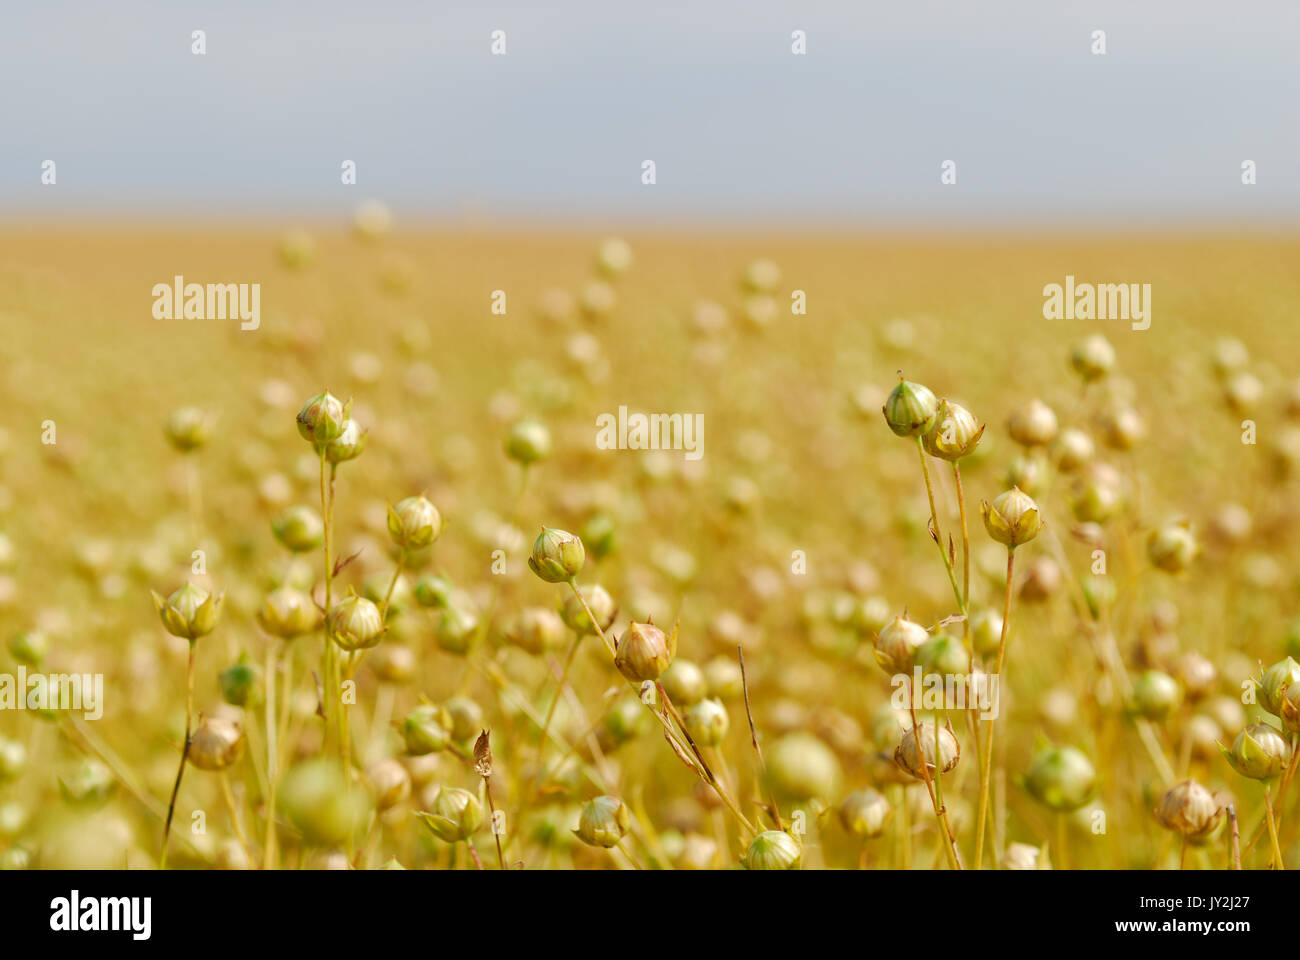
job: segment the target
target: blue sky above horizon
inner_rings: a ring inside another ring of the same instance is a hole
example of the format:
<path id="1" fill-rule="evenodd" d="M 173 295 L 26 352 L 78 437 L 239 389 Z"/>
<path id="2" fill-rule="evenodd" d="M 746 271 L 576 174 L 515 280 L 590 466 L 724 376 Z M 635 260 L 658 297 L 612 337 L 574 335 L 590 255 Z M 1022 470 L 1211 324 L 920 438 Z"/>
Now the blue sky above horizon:
<path id="1" fill-rule="evenodd" d="M 573 0 L 543 9 L 528 3 L 300 2 L 148 3 L 53 0 L 6 11 L 0 48 L 0 207 L 15 217 L 190 214 L 327 217 L 376 196 L 400 216 L 493 221 L 731 222 L 1099 225 L 1207 221 L 1286 227 L 1300 215 L 1300 61 L 1294 50 L 1300 5 L 1274 0 L 1057 3 L 1001 0 L 985 3 L 679 2 L 632 5 Z M 358 185 L 339 184 L 343 159 L 358 163 Z M 508 56 L 490 55 L 490 33 L 506 31 Z M 58 185 L 40 185 L 40 164 L 56 160 Z M 1108 55 L 1090 54 L 1092 30 L 1106 30 Z M 1241 161 L 1258 164 L 1258 185 L 1241 186 Z M 807 31 L 807 56 L 790 54 L 793 29 Z M 194 28 L 207 31 L 206 56 L 189 52 Z M 657 162 L 657 185 L 639 182 L 644 159 Z M 940 164 L 956 161 L 957 185 L 940 184 Z"/>

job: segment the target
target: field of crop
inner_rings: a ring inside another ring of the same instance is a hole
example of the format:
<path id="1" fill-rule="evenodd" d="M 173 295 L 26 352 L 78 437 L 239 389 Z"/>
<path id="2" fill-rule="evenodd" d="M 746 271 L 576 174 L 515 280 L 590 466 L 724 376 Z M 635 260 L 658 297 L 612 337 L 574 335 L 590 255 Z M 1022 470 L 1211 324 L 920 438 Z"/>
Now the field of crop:
<path id="1" fill-rule="evenodd" d="M 1300 788 L 1291 788 L 1300 719 L 1300 473 L 1300 237 L 1256 234 L 947 235 L 630 232 L 614 243 L 598 230 L 387 228 L 375 211 L 361 227 L 8 226 L 0 239 L 0 865 L 9 868 L 1034 868 L 1265 868 L 1300 864 Z M 1149 329 L 1118 319 L 1044 319 L 1044 287 L 1064 280 L 1151 285 Z M 256 330 L 231 317 L 158 318 L 153 290 L 183 282 L 261 285 Z M 697 424 L 692 449 L 607 449 L 597 424 L 623 410 Z M 95 710 L 27 701 L 35 676 L 103 676 Z M 907 705 L 902 677 L 946 682 L 949 697 Z M 952 695 L 993 690 L 997 709 L 981 713 Z"/>

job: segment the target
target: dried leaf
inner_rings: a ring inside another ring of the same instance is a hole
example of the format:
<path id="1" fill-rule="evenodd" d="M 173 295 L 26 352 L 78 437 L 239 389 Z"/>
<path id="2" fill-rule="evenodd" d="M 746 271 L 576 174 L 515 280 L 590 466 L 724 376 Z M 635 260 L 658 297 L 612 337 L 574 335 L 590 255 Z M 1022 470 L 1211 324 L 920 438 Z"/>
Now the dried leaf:
<path id="1" fill-rule="evenodd" d="M 493 761 L 488 730 L 482 730 L 474 745 L 474 767 L 479 776 L 486 779 L 492 775 Z"/>
<path id="2" fill-rule="evenodd" d="M 363 551 L 359 549 L 347 557 L 336 561 L 333 568 L 333 575 L 337 577 L 341 571 L 359 557 Z"/>

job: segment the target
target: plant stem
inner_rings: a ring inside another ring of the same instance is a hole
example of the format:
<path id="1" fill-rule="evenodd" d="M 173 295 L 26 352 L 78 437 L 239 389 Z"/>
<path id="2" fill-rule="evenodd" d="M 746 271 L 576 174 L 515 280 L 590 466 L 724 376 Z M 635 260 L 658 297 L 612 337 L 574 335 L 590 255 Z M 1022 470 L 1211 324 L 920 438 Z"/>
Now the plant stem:
<path id="1" fill-rule="evenodd" d="M 279 769 L 279 751 L 278 720 L 276 706 L 276 688 L 278 684 L 278 641 L 273 639 L 268 646 L 266 673 L 265 723 L 267 733 L 267 769 L 268 782 L 266 835 L 264 845 L 263 869 L 272 869 L 275 860 L 277 844 L 277 831 L 275 821 L 275 811 Z"/>
<path id="2" fill-rule="evenodd" d="M 1273 861 L 1269 869 L 1280 870 L 1285 869 L 1277 833 L 1276 824 L 1271 795 L 1271 786 L 1265 785 L 1265 801 L 1267 822 L 1273 850 Z"/>
<path id="3" fill-rule="evenodd" d="M 947 550 L 944 546 L 938 518 L 930 475 L 927 462 L 927 458 L 921 438 L 917 436 L 916 443 L 926 489 L 930 511 L 930 522 L 934 540 L 940 551 L 944 565 L 959 611 L 965 613 L 966 608 L 961 591 L 957 584 L 951 560 Z"/>
<path id="4" fill-rule="evenodd" d="M 183 748 L 177 774 L 171 794 L 165 824 L 159 864 L 159 870 L 165 869 L 168 843 L 176 802 L 191 744 L 191 726 L 194 678 L 194 657 L 195 643 L 192 639 L 189 644 L 187 673 L 186 723 Z"/>
<path id="5" fill-rule="evenodd" d="M 988 735 L 986 742 L 979 796 L 975 858 L 974 869 L 978 870 L 982 861 L 983 845 L 989 786 L 995 737 L 997 726 L 997 720 L 994 716 L 990 721 Z M 1002 670 L 1005 654 L 1010 615 L 1014 566 L 1014 547 L 1008 547 L 1008 555 L 1004 607 L 998 654 L 994 674 L 998 679 L 998 697 L 1001 701 L 1002 683 Z M 999 706 L 999 715 L 1003 712 Z"/>
<path id="6" fill-rule="evenodd" d="M 969 613 L 970 601 L 970 543 L 969 538 L 966 507 L 959 463 L 953 460 L 952 466 L 959 508 L 962 539 L 963 561 L 963 582 L 962 597 L 964 601 L 963 608 L 964 612 Z M 969 618 L 968 616 L 966 630 L 969 631 Z"/>

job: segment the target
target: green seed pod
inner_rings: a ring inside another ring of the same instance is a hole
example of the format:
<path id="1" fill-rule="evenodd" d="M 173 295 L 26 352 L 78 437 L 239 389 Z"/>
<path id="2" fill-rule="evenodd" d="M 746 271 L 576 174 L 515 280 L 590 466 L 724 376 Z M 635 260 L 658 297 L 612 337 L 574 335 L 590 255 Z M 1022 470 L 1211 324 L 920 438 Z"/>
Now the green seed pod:
<path id="1" fill-rule="evenodd" d="M 83 760 L 70 773 L 59 777 L 60 792 L 65 801 L 74 806 L 83 807 L 98 807 L 108 800 L 116 790 L 117 782 L 109 768 L 100 762 L 92 760 Z"/>
<path id="2" fill-rule="evenodd" d="M 946 399 L 942 399 L 938 403 L 932 427 L 923 435 L 923 444 L 927 453 L 937 458 L 954 462 L 972 454 L 978 445 L 984 431 L 984 426 L 979 424 L 973 415 L 963 407 Z"/>
<path id="3" fill-rule="evenodd" d="M 264 689 L 262 671 L 258 666 L 244 658 L 220 673 L 218 680 L 223 700 L 230 705 L 241 707 L 249 707 L 256 706 L 262 702 Z"/>
<path id="4" fill-rule="evenodd" d="M 1096 775 L 1092 763 L 1082 751 L 1070 746 L 1058 747 L 1052 746 L 1041 750 L 1034 758 L 1024 780 L 1024 786 L 1030 794 L 1053 810 L 1070 812 L 1084 806 L 1094 795 L 1096 784 Z"/>
<path id="5" fill-rule="evenodd" d="M 1123 482 L 1119 473 L 1108 464 L 1092 463 L 1082 472 L 1074 483 L 1069 500 L 1071 509 L 1076 519 L 1083 523 L 1104 523 L 1116 514 L 1123 502 Z"/>
<path id="6" fill-rule="evenodd" d="M 186 406 L 176 409 L 168 419 L 165 432 L 168 440 L 177 451 L 184 453 L 192 452 L 206 443 L 209 435 L 208 417 L 200 408 Z"/>
<path id="7" fill-rule="evenodd" d="M 602 631 L 610 629 L 617 614 L 617 605 L 607 591 L 601 586 L 597 584 L 590 587 L 581 589 L 582 596 Z M 597 633 L 596 629 L 583 606 L 576 596 L 570 595 L 565 600 L 561 608 L 561 617 L 566 626 L 580 636 Z"/>
<path id="8" fill-rule="evenodd" d="M 717 746 L 724 740 L 729 727 L 729 718 L 726 708 L 719 699 L 703 699 L 687 708 L 682 717 L 685 727 L 697 744 L 705 746 Z"/>
<path id="9" fill-rule="evenodd" d="M 355 420 L 349 418 L 344 421 L 341 430 L 337 436 L 321 445 L 326 459 L 330 464 L 339 464 L 359 457 L 366 447 L 367 433 Z"/>
<path id="10" fill-rule="evenodd" d="M 452 741 L 451 728 L 451 719 L 447 712 L 429 704 L 421 704 L 410 711 L 403 720 L 401 730 L 407 752 L 414 756 L 422 756 L 444 750 Z"/>
<path id="11" fill-rule="evenodd" d="M 893 675 L 910 673 L 918 650 L 930 637 L 924 626 L 897 615 L 877 636 L 874 646 L 874 654 L 876 661 L 887 674 Z"/>
<path id="12" fill-rule="evenodd" d="M 778 265 L 770 259 L 760 258 L 748 263 L 742 276 L 742 286 L 744 290 L 754 293 L 771 294 L 775 292 L 781 280 L 781 271 Z"/>
<path id="13" fill-rule="evenodd" d="M 1281 716 L 1283 696 L 1292 685 L 1300 681 L 1300 663 L 1288 656 L 1270 666 L 1254 684 L 1260 706 L 1269 713 Z"/>
<path id="14" fill-rule="evenodd" d="M 549 430 L 538 420 L 525 419 L 514 424 L 509 431 L 505 443 L 505 451 L 508 457 L 521 465 L 526 466 L 547 459 L 552 451 L 552 440 Z"/>
<path id="15" fill-rule="evenodd" d="M 371 600 L 353 595 L 334 605 L 328 616 L 329 632 L 340 648 L 346 651 L 354 651 L 375 646 L 379 642 L 386 630 L 379 608 Z"/>
<path id="16" fill-rule="evenodd" d="M 611 748 L 619 746 L 649 730 L 652 718 L 639 698 L 633 695 L 623 695 L 613 702 L 604 716 L 602 730 L 604 734 L 601 738 L 602 743 L 608 743 Z"/>
<path id="17" fill-rule="evenodd" d="M 430 546 L 440 535 L 442 528 L 442 518 L 434 504 L 421 495 L 403 499 L 394 507 L 389 507 L 387 519 L 388 531 L 394 543 L 404 550 L 419 550 Z"/>
<path id="18" fill-rule="evenodd" d="M 421 577 L 416 583 L 414 592 L 417 603 L 424 607 L 446 607 L 451 601 L 455 588 L 449 579 L 439 575 Z"/>
<path id="19" fill-rule="evenodd" d="M 172 635 L 193 641 L 211 632 L 217 623 L 224 595 L 212 595 L 188 582 L 165 599 L 156 592 L 152 592 L 155 605 L 165 628 Z"/>
<path id="20" fill-rule="evenodd" d="M 310 266 L 315 257 L 315 244 L 311 235 L 302 229 L 294 229 L 285 233 L 281 238 L 277 248 L 277 254 L 282 265 L 287 269 L 293 271 L 298 271 Z"/>
<path id="21" fill-rule="evenodd" d="M 1270 779 L 1281 773 L 1290 759 L 1290 748 L 1285 738 L 1271 725 L 1262 721 L 1257 721 L 1241 731 L 1236 738 L 1230 750 L 1225 751 L 1225 758 L 1236 772 L 1251 779 L 1264 780 Z"/>
<path id="22" fill-rule="evenodd" d="M 806 732 L 797 731 L 778 738 L 767 755 L 767 772 L 769 784 L 778 795 L 800 802 L 816 798 L 827 801 L 838 794 L 841 777 L 841 765 L 834 752 L 818 738 Z"/>
<path id="23" fill-rule="evenodd" d="M 209 771 L 221 771 L 233 765 L 242 754 L 244 743 L 244 732 L 239 724 L 222 718 L 203 717 L 192 735 L 188 761 L 196 768 Z"/>
<path id="24" fill-rule="evenodd" d="M 1059 470 L 1064 473 L 1074 473 L 1092 461 L 1095 455 L 1095 445 L 1090 435 L 1078 428 L 1067 428 L 1060 433 L 1056 439 L 1053 448 L 1056 463 Z"/>
<path id="25" fill-rule="evenodd" d="M 599 321 L 611 315 L 616 308 L 618 298 L 615 289 L 607 282 L 596 280 L 586 284 L 580 292 L 580 306 L 583 316 L 589 321 Z"/>
<path id="26" fill-rule="evenodd" d="M 348 408 L 337 398 L 328 392 L 323 392 L 306 401 L 297 416 L 297 424 L 300 435 L 306 440 L 315 444 L 324 444 L 336 439 L 342 434 L 345 422 L 348 418 Z"/>
<path id="27" fill-rule="evenodd" d="M 661 681 L 671 700 L 679 707 L 689 706 L 702 700 L 708 693 L 707 681 L 702 670 L 692 661 L 684 659 L 676 659 L 663 673 Z"/>
<path id="28" fill-rule="evenodd" d="M 967 676 L 971 668 L 971 656 L 959 639 L 942 633 L 929 638 L 916 650 L 915 665 L 922 667 L 923 676 L 936 675 L 943 677 Z"/>
<path id="29" fill-rule="evenodd" d="M 416 812 L 419 817 L 435 836 L 444 841 L 450 843 L 466 840 L 483 824 L 482 808 L 476 796 L 465 789 L 441 787 L 433 798 L 430 812 Z"/>
<path id="30" fill-rule="evenodd" d="M 996 497 L 991 506 L 987 502 L 981 501 L 984 523 L 989 536 L 998 542 L 1013 548 L 1034 539 L 1041 528 L 1041 520 L 1037 504 L 1027 495 L 1014 487 Z"/>
<path id="31" fill-rule="evenodd" d="M 633 260 L 632 250 L 626 242 L 620 238 L 608 238 L 600 243 L 597 249 L 596 260 L 596 266 L 600 273 L 610 279 L 615 279 L 626 273 Z"/>
<path id="32" fill-rule="evenodd" d="M 561 616 L 552 609 L 541 607 L 529 607 L 521 611 L 508 621 L 503 631 L 507 642 L 535 656 L 540 656 L 564 647 L 567 639 L 567 631 Z"/>
<path id="33" fill-rule="evenodd" d="M 874 838 L 881 835 L 892 813 L 892 809 L 884 796 L 875 790 L 869 788 L 851 793 L 844 798 L 839 807 L 839 817 L 844 828 L 854 835 L 862 839 Z"/>
<path id="34" fill-rule="evenodd" d="M 25 870 L 30 868 L 32 861 L 31 853 L 22 846 L 14 845 L 5 850 L 0 856 L 0 871 Z"/>
<path id="35" fill-rule="evenodd" d="M 1300 681 L 1291 684 L 1282 695 L 1280 699 L 1278 715 L 1285 729 L 1292 733 L 1300 733 Z"/>
<path id="36" fill-rule="evenodd" d="M 1194 651 L 1189 651 L 1180 660 L 1178 666 L 1178 675 L 1189 701 L 1195 702 L 1214 692 L 1218 676 L 1217 670 L 1213 663 L 1205 657 Z"/>
<path id="37" fill-rule="evenodd" d="M 37 631 L 23 631 L 13 637 L 8 646 L 9 651 L 17 663 L 32 667 L 40 666 L 48 655 L 49 645 L 48 637 L 44 633 Z"/>
<path id="38" fill-rule="evenodd" d="M 621 638 L 616 643 L 615 667 L 628 679 L 638 683 L 659 678 L 673 661 L 676 651 L 676 630 L 670 637 L 653 624 L 632 622 Z"/>
<path id="39" fill-rule="evenodd" d="M 892 619 L 889 602 L 882 596 L 869 596 L 860 601 L 851 617 L 851 624 L 860 634 L 873 636 L 879 633 Z"/>
<path id="40" fill-rule="evenodd" d="M 351 836 L 355 836 L 366 824 L 370 804 L 366 791 L 349 783 L 336 762 L 325 758 L 315 758 L 290 769 L 285 775 L 279 791 L 277 806 L 292 825 L 301 832 L 307 844 L 323 847 L 339 847 Z"/>
<path id="41" fill-rule="evenodd" d="M 319 549 L 324 541 L 324 525 L 319 513 L 310 507 L 303 505 L 297 505 L 289 508 L 272 522 L 272 530 L 277 540 L 290 551 L 297 553 L 305 553 Z"/>
<path id="42" fill-rule="evenodd" d="M 469 651 L 475 636 L 479 622 L 478 615 L 457 603 L 443 610 L 435 626 L 435 639 L 439 648 L 446 652 L 458 655 L 465 655 Z"/>
<path id="43" fill-rule="evenodd" d="M 1197 542 L 1187 522 L 1169 523 L 1153 531 L 1149 536 L 1147 546 L 1148 556 L 1154 566 L 1161 570 L 1172 573 L 1182 572 L 1190 566 L 1198 551 Z"/>
<path id="44" fill-rule="evenodd" d="M 1095 619 L 1099 619 L 1103 610 L 1111 608 L 1117 599 L 1117 588 L 1114 578 L 1108 576 L 1088 574 L 1081 578 L 1080 585 L 1091 616 Z"/>
<path id="45" fill-rule="evenodd" d="M 312 632 L 319 626 L 323 616 L 309 595 L 291 587 L 281 587 L 267 595 L 261 608 L 256 615 L 259 625 L 271 635 L 287 640 Z"/>
<path id="46" fill-rule="evenodd" d="M 356 208 L 352 220 L 353 231 L 358 241 L 373 242 L 385 236 L 391 231 L 393 223 L 393 215 L 386 205 L 376 200 L 368 200 L 363 202 Z"/>
<path id="47" fill-rule="evenodd" d="M 801 850 L 798 842 L 784 831 L 768 830 L 757 834 L 751 843 L 741 861 L 742 866 L 748 870 L 789 870 L 798 868 L 801 858 Z"/>
<path id="48" fill-rule="evenodd" d="M 613 517 L 606 513 L 600 512 L 589 517 L 582 527 L 581 538 L 595 560 L 600 560 L 613 554 L 617 546 L 617 525 Z"/>
<path id="49" fill-rule="evenodd" d="M 972 642 L 976 653 L 984 657 L 996 656 L 1000 645 L 1003 622 L 1001 615 L 994 609 L 984 609 L 972 615 L 970 622 Z"/>
<path id="50" fill-rule="evenodd" d="M 630 816 L 626 807 L 619 798 L 603 795 L 595 798 L 583 806 L 580 816 L 578 827 L 574 832 L 577 837 L 590 846 L 609 848 L 616 846 L 630 828 Z"/>
<path id="51" fill-rule="evenodd" d="M 553 583 L 563 583 L 572 580 L 582 569 L 585 559 L 585 552 L 582 541 L 576 536 L 563 530 L 543 527 L 542 532 L 535 541 L 529 561 L 530 569 L 542 580 Z"/>
<path id="52" fill-rule="evenodd" d="M 26 766 L 27 750 L 21 742 L 0 736 L 0 782 L 17 779 L 23 772 Z"/>
<path id="53" fill-rule="evenodd" d="M 1245 417 L 1256 412 L 1264 391 L 1262 383 L 1253 374 L 1243 371 L 1232 375 L 1224 385 L 1224 398 L 1229 408 L 1236 416 Z"/>
<path id="54" fill-rule="evenodd" d="M 376 807 L 381 812 L 386 811 L 400 803 L 409 795 L 411 786 L 410 774 L 398 761 L 391 759 L 383 759 L 372 765 L 367 772 L 367 782 L 371 792 L 376 800 Z"/>
<path id="55" fill-rule="evenodd" d="M 922 768 L 922 762 L 928 770 L 931 780 L 935 776 L 936 760 L 936 724 L 931 721 L 924 721 L 905 732 L 894 753 L 895 764 L 916 779 L 925 780 L 925 772 Z M 960 744 L 950 728 L 944 727 L 938 730 L 939 772 L 945 773 L 955 768 L 961 758 Z"/>
<path id="56" fill-rule="evenodd" d="M 1173 786 L 1164 793 L 1155 812 L 1156 819 L 1164 827 L 1191 839 L 1207 837 L 1217 830 L 1223 819 L 1224 811 L 1209 789 L 1190 779 Z"/>
<path id="57" fill-rule="evenodd" d="M 398 685 L 408 683 L 415 677 L 418 667 L 416 655 L 410 647 L 394 643 L 378 646 L 370 656 L 370 667 L 380 682 Z"/>
<path id="58" fill-rule="evenodd" d="M 1034 449 L 1013 458 L 1005 474 L 1005 484 L 1009 487 L 1017 487 L 1031 496 L 1041 495 L 1046 489 L 1049 464 L 1040 450 Z"/>
<path id="59" fill-rule="evenodd" d="M 1086 382 L 1098 380 L 1107 375 L 1115 364 L 1115 351 L 1109 341 L 1101 334 L 1092 334 L 1077 344 L 1071 351 L 1071 365 L 1075 372 Z"/>
<path id="60" fill-rule="evenodd" d="M 703 666 L 707 695 L 721 700 L 730 700 L 742 697 L 744 692 L 743 676 L 739 663 L 726 656 L 718 656 L 710 659 Z"/>
<path id="61" fill-rule="evenodd" d="M 1131 407 L 1121 406 L 1109 410 L 1102 416 L 1100 424 L 1102 437 L 1108 446 L 1121 451 L 1130 450 L 1144 438 L 1146 430 L 1140 414 Z"/>
<path id="62" fill-rule="evenodd" d="M 1008 421 L 1008 431 L 1014 441 L 1026 447 L 1041 447 L 1050 444 L 1056 437 L 1058 430 L 1058 420 L 1053 410 L 1040 400 L 1034 399 L 1013 411 Z"/>
<path id="63" fill-rule="evenodd" d="M 483 710 L 474 700 L 464 696 L 455 696 L 446 701 L 445 708 L 450 719 L 453 738 L 460 743 L 475 737 L 482 731 L 484 718 Z"/>
<path id="64" fill-rule="evenodd" d="M 901 381 L 890 393 L 882 409 L 885 418 L 890 428 L 898 437 L 921 437 L 933 427 L 938 411 L 938 402 L 932 391 L 920 384 L 905 380 Z"/>
<path id="65" fill-rule="evenodd" d="M 1136 713 L 1148 719 L 1161 720 L 1181 702 L 1181 693 L 1177 681 L 1167 674 L 1158 670 L 1146 670 L 1135 680 L 1133 688 L 1133 708 Z"/>

